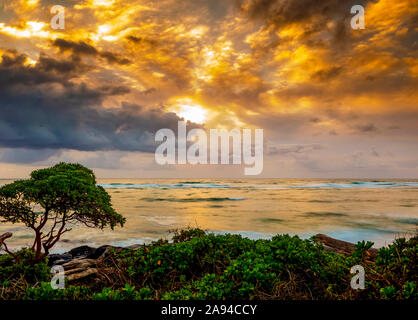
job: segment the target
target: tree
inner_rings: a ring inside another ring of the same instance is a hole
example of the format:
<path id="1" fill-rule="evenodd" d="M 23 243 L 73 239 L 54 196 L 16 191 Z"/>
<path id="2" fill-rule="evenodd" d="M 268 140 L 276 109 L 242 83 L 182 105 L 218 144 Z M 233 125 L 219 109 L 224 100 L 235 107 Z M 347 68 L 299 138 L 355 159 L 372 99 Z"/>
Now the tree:
<path id="1" fill-rule="evenodd" d="M 50 250 L 60 239 L 63 234 L 71 230 L 72 226 L 79 224 L 102 229 L 108 226 L 113 230 L 116 225 L 124 226 L 125 219 L 112 208 L 110 195 L 100 186 L 96 186 L 96 179 L 93 171 L 79 164 L 60 163 L 50 168 L 37 170 L 32 172 L 29 179 L 16 181 L 0 188 L 0 222 L 23 223 L 35 232 L 35 238 L 31 249 L 35 252 L 35 262 L 41 260 L 48 255 Z"/>

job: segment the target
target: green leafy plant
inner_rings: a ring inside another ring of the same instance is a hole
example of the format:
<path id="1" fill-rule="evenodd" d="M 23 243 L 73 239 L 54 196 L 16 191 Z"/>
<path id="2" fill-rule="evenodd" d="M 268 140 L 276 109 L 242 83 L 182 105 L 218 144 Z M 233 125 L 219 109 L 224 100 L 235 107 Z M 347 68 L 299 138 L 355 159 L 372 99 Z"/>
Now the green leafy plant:
<path id="1" fill-rule="evenodd" d="M 42 282 L 39 286 L 35 287 L 27 287 L 25 294 L 22 298 L 24 300 L 82 300 L 91 298 L 91 292 L 90 288 L 86 287 L 76 286 L 70 286 L 64 289 L 53 289 L 49 282 Z"/>
<path id="2" fill-rule="evenodd" d="M 0 270 L 3 298 L 45 299 L 76 300 L 92 299 L 101 300 L 211 299 L 346 299 L 350 300 L 365 299 L 418 299 L 417 279 L 418 236 L 410 239 L 399 239 L 387 247 L 382 248 L 372 256 L 367 255 L 372 243 L 360 242 L 352 254 L 348 256 L 328 251 L 313 239 L 302 239 L 296 236 L 278 235 L 269 240 L 252 240 L 233 234 L 217 235 L 189 229 L 179 231 L 175 235 L 176 241 L 161 240 L 135 249 L 112 250 L 103 261 L 101 271 L 111 270 L 99 281 L 84 281 L 82 287 L 73 285 L 61 290 L 53 290 L 45 280 L 48 276 L 40 261 L 38 270 L 44 270 L 33 277 L 35 269 L 24 269 L 24 265 L 14 265 L 12 257 L 8 255 L 0 256 L 0 265 L 6 268 L 7 272 Z M 357 263 L 361 263 L 365 267 L 366 284 L 364 290 L 353 290 L 350 285 L 350 268 Z M 31 259 L 32 251 L 28 250 L 21 253 L 22 259 L 25 254 L 29 255 L 26 259 Z M 27 279 L 31 279 L 31 286 L 19 276 L 26 273 Z"/>
<path id="3" fill-rule="evenodd" d="M 37 264 L 32 264 L 34 257 L 34 251 L 27 249 L 21 249 L 12 256 L 8 254 L 2 255 L 0 257 L 0 283 L 4 286 L 10 285 L 12 281 L 17 280 L 23 281 L 28 284 L 34 284 L 38 282 L 45 281 L 50 278 L 50 270 L 47 259 L 40 260 Z"/>
<path id="4" fill-rule="evenodd" d="M 112 229 L 118 224 L 122 226 L 126 220 L 112 208 L 110 196 L 102 187 L 96 185 L 95 175 L 92 171 L 78 164 L 60 163 L 50 168 L 32 171 L 30 179 L 16 181 L 0 188 L 0 222 L 22 223 L 33 230 L 35 234 L 34 242 L 31 248 L 35 253 L 34 262 L 40 261 L 47 256 L 50 250 L 60 239 L 63 234 L 71 230 L 68 225 L 78 223 L 90 227 L 104 228 L 109 225 Z M 12 254 L 6 247 L 7 252 Z"/>

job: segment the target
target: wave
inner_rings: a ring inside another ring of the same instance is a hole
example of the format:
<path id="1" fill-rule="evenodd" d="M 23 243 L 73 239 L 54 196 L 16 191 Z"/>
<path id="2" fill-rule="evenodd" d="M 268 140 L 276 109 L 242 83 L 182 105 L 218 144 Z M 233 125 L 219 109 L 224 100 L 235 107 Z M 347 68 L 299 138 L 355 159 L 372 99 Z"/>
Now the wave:
<path id="1" fill-rule="evenodd" d="M 405 224 L 418 225 L 418 219 L 416 218 L 397 218 L 399 219 L 395 219 L 395 223 L 396 222 Z"/>
<path id="2" fill-rule="evenodd" d="M 109 184 L 98 184 L 98 185 L 109 189 L 113 188 L 118 189 L 118 188 L 125 189 L 141 189 L 145 188 L 158 189 L 177 189 L 198 188 L 212 188 L 219 189 L 230 188 L 234 187 L 229 185 L 211 184 L 191 183 L 182 183 L 169 185 L 161 184 L 134 184 L 114 183 Z"/>
<path id="3" fill-rule="evenodd" d="M 304 215 L 307 217 L 313 217 L 311 216 L 320 217 L 328 217 L 332 216 L 339 217 L 347 216 L 348 215 L 344 213 L 332 212 L 306 212 Z"/>
<path id="4" fill-rule="evenodd" d="M 208 232 L 217 235 L 224 235 L 229 234 L 234 235 L 238 235 L 244 238 L 248 238 L 252 240 L 270 239 L 276 234 L 270 233 L 264 233 L 253 231 L 227 231 L 219 230 L 221 231 L 215 230 L 213 230 Z"/>
<path id="5" fill-rule="evenodd" d="M 100 184 L 98 185 L 108 189 L 186 189 L 200 188 L 205 189 L 262 189 L 266 190 L 299 189 L 329 189 L 336 188 L 334 189 L 345 188 L 384 188 L 407 187 L 418 188 L 418 182 L 402 182 L 380 181 L 355 181 L 348 183 L 311 183 L 296 185 L 280 185 L 275 182 L 269 185 L 251 185 L 247 186 L 228 184 L 205 183 L 201 182 L 187 181 L 188 182 L 173 184 L 143 184 L 121 183 Z"/>
<path id="6" fill-rule="evenodd" d="M 151 198 L 148 197 L 140 199 L 145 201 L 152 202 L 158 202 L 162 201 L 171 202 L 209 202 L 228 201 L 234 201 L 245 200 L 245 198 L 241 198 L 237 197 L 236 198 L 232 197 L 219 197 L 199 198 Z"/>
<path id="7" fill-rule="evenodd" d="M 370 182 L 356 181 L 351 183 L 322 183 L 310 184 L 287 186 L 255 186 L 255 188 L 264 189 L 329 189 L 336 188 L 334 189 L 343 188 L 382 188 L 405 187 L 418 187 L 418 182 Z"/>

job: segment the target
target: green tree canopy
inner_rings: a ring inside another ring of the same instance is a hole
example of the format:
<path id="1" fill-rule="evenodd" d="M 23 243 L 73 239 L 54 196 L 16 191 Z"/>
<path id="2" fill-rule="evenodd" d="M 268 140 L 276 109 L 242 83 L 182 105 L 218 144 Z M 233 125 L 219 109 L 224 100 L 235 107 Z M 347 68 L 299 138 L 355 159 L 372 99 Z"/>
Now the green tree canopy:
<path id="1" fill-rule="evenodd" d="M 34 230 L 35 236 L 32 248 L 35 252 L 35 260 L 39 260 L 48 255 L 49 251 L 59 240 L 63 233 L 71 230 L 70 226 L 77 224 L 82 224 L 88 227 L 93 227 L 102 229 L 109 225 L 112 230 L 116 225 L 123 226 L 125 219 L 112 208 L 110 195 L 101 187 L 96 185 L 96 179 L 93 171 L 79 164 L 60 163 L 50 168 L 36 170 L 31 173 L 30 179 L 16 181 L 0 188 L 0 222 L 21 223 Z"/>

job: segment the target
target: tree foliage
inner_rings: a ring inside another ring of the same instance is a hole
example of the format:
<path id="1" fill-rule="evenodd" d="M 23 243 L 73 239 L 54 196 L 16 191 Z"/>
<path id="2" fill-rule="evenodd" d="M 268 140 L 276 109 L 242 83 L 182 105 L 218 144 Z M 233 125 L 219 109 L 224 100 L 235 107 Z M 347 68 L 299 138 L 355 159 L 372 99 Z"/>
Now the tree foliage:
<path id="1" fill-rule="evenodd" d="M 0 222 L 17 223 L 22 223 L 35 231 L 35 238 L 32 248 L 35 252 L 35 261 L 39 261 L 48 255 L 49 251 L 60 239 L 63 234 L 71 230 L 74 225 L 78 224 L 102 229 L 109 225 L 112 229 L 117 225 L 123 226 L 125 219 L 112 208 L 110 195 L 100 186 L 96 186 L 96 179 L 93 171 L 79 164 L 60 163 L 50 168 L 37 170 L 32 172 L 29 179 L 16 181 L 0 188 Z"/>

